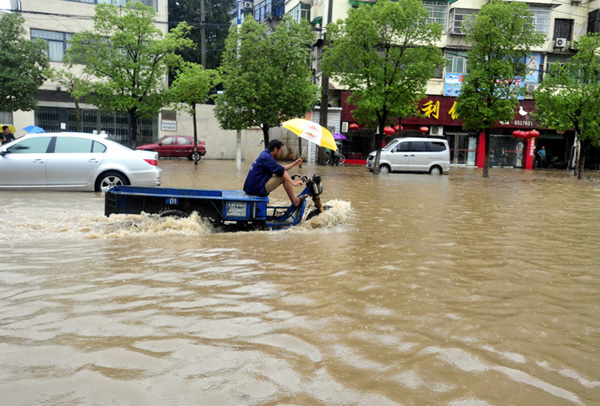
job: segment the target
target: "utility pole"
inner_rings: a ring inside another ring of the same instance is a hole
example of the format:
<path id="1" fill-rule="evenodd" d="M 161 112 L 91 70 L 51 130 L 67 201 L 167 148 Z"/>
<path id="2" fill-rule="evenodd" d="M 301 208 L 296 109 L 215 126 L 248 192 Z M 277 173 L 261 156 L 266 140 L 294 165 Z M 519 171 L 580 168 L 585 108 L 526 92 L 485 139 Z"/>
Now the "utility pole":
<path id="1" fill-rule="evenodd" d="M 320 113 L 319 124 L 326 129 L 328 125 L 328 109 L 329 99 L 328 95 L 329 81 L 329 77 L 322 72 L 321 73 L 321 85 L 322 89 L 320 109 Z M 331 22 L 332 18 L 333 0 L 328 0 L 328 5 L 327 22 L 323 31 L 323 39 L 320 56 L 321 58 L 325 48 L 328 44 L 326 26 Z M 325 147 L 318 147 L 318 158 L 317 163 L 320 165 L 325 165 Z"/>
<path id="2" fill-rule="evenodd" d="M 201 0 L 200 6 L 201 6 L 200 12 L 201 14 L 201 33 L 200 31 L 201 37 L 201 62 L 202 66 L 206 69 L 206 37 L 205 24 L 206 20 L 205 15 L 205 0 Z"/>
<path id="3" fill-rule="evenodd" d="M 241 148 L 242 136 L 241 131 L 239 128 L 236 132 L 236 167 L 238 171 L 241 169 L 242 155 Z M 242 21 L 241 8 L 241 0 L 236 0 L 237 14 L 237 29 L 238 35 L 240 34 Z M 239 42 L 238 44 L 238 53 L 239 51 Z"/>

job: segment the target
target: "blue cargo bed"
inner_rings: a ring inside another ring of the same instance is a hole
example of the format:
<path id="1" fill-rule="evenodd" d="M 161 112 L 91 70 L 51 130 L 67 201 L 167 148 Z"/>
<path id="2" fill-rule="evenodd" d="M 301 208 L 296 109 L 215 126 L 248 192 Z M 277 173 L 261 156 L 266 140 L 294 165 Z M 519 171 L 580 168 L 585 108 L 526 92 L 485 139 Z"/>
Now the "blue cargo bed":
<path id="1" fill-rule="evenodd" d="M 241 190 L 215 190 L 149 187 L 117 186 L 107 191 L 105 197 L 105 215 L 118 214 L 137 214 L 146 213 L 151 214 L 185 216 L 196 212 L 202 217 L 210 220 L 214 225 L 242 229 L 271 228 L 285 228 L 299 223 L 302 218 L 305 206 L 305 201 L 299 208 L 289 207 L 268 207 L 269 197 L 250 196 Z"/>

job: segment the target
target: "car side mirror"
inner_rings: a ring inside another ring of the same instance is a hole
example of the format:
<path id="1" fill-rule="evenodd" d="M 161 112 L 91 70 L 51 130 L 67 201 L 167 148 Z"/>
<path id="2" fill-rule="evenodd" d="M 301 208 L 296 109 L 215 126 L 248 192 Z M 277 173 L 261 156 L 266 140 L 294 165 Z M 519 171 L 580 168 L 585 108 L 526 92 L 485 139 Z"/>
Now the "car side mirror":
<path id="1" fill-rule="evenodd" d="M 1 148 L 0 151 L 0 156 L 3 156 L 9 153 L 7 149 L 8 148 Z"/>

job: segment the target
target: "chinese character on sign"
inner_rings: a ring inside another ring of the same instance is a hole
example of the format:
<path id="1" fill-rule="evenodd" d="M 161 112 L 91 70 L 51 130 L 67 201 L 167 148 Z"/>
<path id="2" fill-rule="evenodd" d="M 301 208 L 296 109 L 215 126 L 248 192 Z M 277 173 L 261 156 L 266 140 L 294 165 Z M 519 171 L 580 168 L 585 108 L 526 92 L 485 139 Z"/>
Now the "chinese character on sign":
<path id="1" fill-rule="evenodd" d="M 440 103 L 439 101 L 434 102 L 430 100 L 423 104 L 423 105 L 422 109 L 421 109 L 426 117 L 431 118 L 439 119 Z"/>
<path id="2" fill-rule="evenodd" d="M 455 120 L 456 120 L 458 116 L 455 109 L 457 104 L 457 103 L 455 100 L 451 108 L 448 112 L 448 113 L 454 121 Z"/>

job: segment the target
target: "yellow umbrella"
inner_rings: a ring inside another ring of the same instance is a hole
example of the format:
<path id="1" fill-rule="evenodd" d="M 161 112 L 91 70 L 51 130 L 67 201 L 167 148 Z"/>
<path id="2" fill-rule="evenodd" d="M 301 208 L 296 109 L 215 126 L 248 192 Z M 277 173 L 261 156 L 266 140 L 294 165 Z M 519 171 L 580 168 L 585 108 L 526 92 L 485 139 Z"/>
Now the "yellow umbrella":
<path id="1" fill-rule="evenodd" d="M 334 138 L 330 131 L 316 123 L 309 120 L 299 118 L 295 118 L 282 123 L 283 127 L 291 131 L 300 137 L 316 144 L 334 151 L 337 151 L 337 147 Z"/>
<path id="2" fill-rule="evenodd" d="M 7 124 L 0 124 L 0 132 L 2 131 L 2 127 L 6 125 L 8 126 L 11 133 L 14 134 L 15 134 L 16 130 L 17 129 L 13 126 L 15 125 Z"/>

